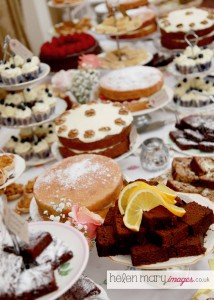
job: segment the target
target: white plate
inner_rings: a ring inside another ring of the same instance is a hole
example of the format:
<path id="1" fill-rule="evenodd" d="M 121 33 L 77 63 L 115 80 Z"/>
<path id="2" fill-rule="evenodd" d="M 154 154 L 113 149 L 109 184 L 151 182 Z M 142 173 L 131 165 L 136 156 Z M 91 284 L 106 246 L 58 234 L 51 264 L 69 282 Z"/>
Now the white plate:
<path id="1" fill-rule="evenodd" d="M 39 126 L 40 125 L 53 121 L 65 111 L 67 107 L 67 103 L 63 100 L 59 98 L 57 98 L 57 101 L 54 113 L 52 114 L 51 114 L 49 118 L 40 122 L 33 123 L 26 125 L 17 125 L 9 126 L 1 125 L 8 128 L 19 129 L 29 127 Z"/>
<path id="2" fill-rule="evenodd" d="M 214 66 L 214 60 L 213 58 L 211 65 L 209 69 L 202 72 L 196 72 L 187 74 L 183 74 L 177 70 L 174 62 L 170 63 L 167 67 L 167 71 L 176 77 L 182 78 L 186 77 L 190 78 L 201 77 L 205 77 L 209 75 Z"/>
<path id="3" fill-rule="evenodd" d="M 137 65 L 141 66 L 145 65 L 150 62 L 153 58 L 153 54 L 148 51 L 147 52 L 147 58 L 138 63 Z M 106 56 L 106 53 L 102 53 L 97 56 L 103 58 Z M 107 68 L 103 68 L 102 69 L 107 70 L 111 70 L 113 69 Z M 121 66 L 121 68 L 125 68 L 123 67 Z M 147 50 L 145 49 L 144 49 L 142 50 Z M 117 67 L 116 69 L 118 69 Z"/>
<path id="4" fill-rule="evenodd" d="M 201 255 L 178 258 L 172 258 L 165 262 L 158 263 L 149 265 L 142 265 L 137 267 L 137 268 L 150 270 L 159 269 L 165 269 L 170 268 L 187 265 L 194 264 L 202 259 L 206 256 L 214 251 L 214 224 L 212 224 L 207 232 L 207 234 L 204 240 L 204 245 L 207 249 L 205 253 Z M 208 199 L 200 195 L 196 194 L 192 194 L 178 193 L 178 194 L 184 201 L 188 203 L 194 201 L 200 204 L 201 205 L 208 207 L 214 211 L 214 204 Z M 110 256 L 110 259 L 117 263 L 122 264 L 128 266 L 132 266 L 131 257 L 130 255 L 118 255 L 116 256 Z"/>
<path id="5" fill-rule="evenodd" d="M 32 167 L 33 166 L 38 166 L 43 165 L 50 162 L 55 160 L 55 158 L 52 154 L 52 152 L 47 158 L 41 159 L 35 156 L 33 156 L 30 160 L 26 161 L 26 166 Z"/>
<path id="6" fill-rule="evenodd" d="M 208 157 L 208 156 L 212 157 L 214 156 L 214 152 L 203 152 L 197 149 L 193 149 L 185 150 L 180 149 L 171 139 L 168 135 L 167 140 L 167 144 L 173 149 L 177 152 L 183 154 L 187 156 L 204 156 Z"/>
<path id="7" fill-rule="evenodd" d="M 8 173 L 9 177 L 11 175 L 13 175 L 13 178 L 7 180 L 5 184 L 1 185 L 0 184 L 0 189 L 2 189 L 6 187 L 14 182 L 21 176 L 24 171 L 26 167 L 26 164 L 24 159 L 18 155 L 9 153 L 1 153 L 0 156 L 5 155 L 3 154 L 13 155 L 15 159 L 15 164 L 14 169 L 13 169 L 9 172 Z"/>
<path id="8" fill-rule="evenodd" d="M 49 74 L 50 70 L 50 66 L 44 63 L 40 63 L 40 65 L 41 71 L 37 79 L 32 80 L 17 84 L 11 85 L 7 85 L 3 83 L 0 83 L 0 88 L 3 89 L 10 91 L 14 91 L 21 90 L 27 87 L 32 86 L 39 83 L 40 82 Z"/>
<path id="9" fill-rule="evenodd" d="M 51 0 L 48 1 L 48 6 L 53 8 L 57 8 L 61 9 L 73 7 L 78 5 L 84 2 L 84 0 L 77 0 L 73 2 L 75 3 L 69 3 L 65 4 L 67 3 L 58 4 Z"/>
<path id="10" fill-rule="evenodd" d="M 132 112 L 133 117 L 134 116 L 138 116 L 146 114 L 149 114 L 166 106 L 173 98 L 174 93 L 172 89 L 169 87 L 165 85 L 160 91 L 156 93 L 151 96 L 150 97 L 151 104 L 154 98 L 155 102 L 154 106 L 148 109 L 136 111 L 137 112 Z M 166 97 L 158 103 L 158 96 L 160 92 L 164 92 L 166 93 Z"/>
<path id="11" fill-rule="evenodd" d="M 139 136 L 135 127 L 133 126 L 131 131 L 130 134 L 130 150 L 125 153 L 113 159 L 116 161 L 119 161 L 135 153 L 135 152 L 139 146 Z M 56 142 L 52 144 L 51 150 L 53 155 L 57 161 L 63 160 L 64 159 L 61 154 L 59 150 L 59 146 L 58 142 Z"/>
<path id="12" fill-rule="evenodd" d="M 33 232 L 42 231 L 48 231 L 51 235 L 60 239 L 72 250 L 73 254 L 73 258 L 67 262 L 69 263 L 66 269 L 66 275 L 60 275 L 60 267 L 54 271 L 58 288 L 58 290 L 41 297 L 37 300 L 52 300 L 56 299 L 65 293 L 80 277 L 85 269 L 88 261 L 89 255 L 89 249 L 87 241 L 83 234 L 72 226 L 69 226 L 62 223 L 53 222 L 49 222 L 45 221 L 46 222 L 41 222 L 29 223 L 29 227 Z"/>

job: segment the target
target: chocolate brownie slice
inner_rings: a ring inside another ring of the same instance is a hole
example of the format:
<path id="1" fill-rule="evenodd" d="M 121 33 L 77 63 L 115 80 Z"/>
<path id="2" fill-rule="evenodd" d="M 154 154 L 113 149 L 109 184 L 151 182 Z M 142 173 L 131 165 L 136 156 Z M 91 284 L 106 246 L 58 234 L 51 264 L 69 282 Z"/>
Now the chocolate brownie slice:
<path id="1" fill-rule="evenodd" d="M 213 219 L 213 211 L 209 208 L 201 205 L 193 201 L 193 202 L 188 203 L 185 207 L 186 212 L 184 216 L 182 217 L 182 221 L 188 225 L 190 234 L 197 235 L 197 234 L 204 235 L 207 231 L 214 220 Z"/>
<path id="2" fill-rule="evenodd" d="M 112 207 L 111 207 L 106 215 L 103 225 L 113 225 L 114 221 L 114 209 L 116 208 Z"/>
<path id="3" fill-rule="evenodd" d="M 176 257 L 182 257 L 199 255 L 203 254 L 206 250 L 207 249 L 203 246 L 204 242 L 203 237 L 199 235 L 195 235 L 197 236 L 187 236 L 189 237 L 181 241 L 175 245 L 169 248 L 168 251 L 169 258 Z"/>
<path id="4" fill-rule="evenodd" d="M 177 142 L 175 141 L 179 138 L 184 138 L 185 137 L 184 132 L 180 130 L 175 130 L 177 131 L 171 131 L 169 134 L 170 137 L 172 141 Z"/>
<path id="5" fill-rule="evenodd" d="M 188 129 L 184 129 L 184 134 L 186 138 L 193 141 L 197 143 L 203 141 L 204 139 L 204 135 L 202 134 L 197 130 Z"/>
<path id="6" fill-rule="evenodd" d="M 117 249 L 117 245 L 116 241 L 114 237 L 114 231 L 112 226 L 102 226 L 102 225 L 97 229 L 96 242 L 96 246 L 98 254 L 98 256 L 102 257 L 103 256 L 113 256 L 119 254 L 118 250 Z"/>
<path id="7" fill-rule="evenodd" d="M 149 232 L 148 235 L 148 240 L 157 245 L 162 247 L 167 248 L 177 243 L 188 236 L 188 225 L 182 222 L 179 222 L 176 227 L 171 228 L 162 230 L 154 230 Z"/>
<path id="8" fill-rule="evenodd" d="M 159 247 L 153 244 L 147 243 L 149 244 L 140 245 L 136 245 L 132 247 L 131 248 L 131 258 L 133 266 L 147 265 L 159 262 L 163 262 L 168 260 L 168 254 L 166 249 L 162 248 Z"/>
<path id="9" fill-rule="evenodd" d="M 197 149 L 198 149 L 198 143 L 195 142 L 186 138 L 178 138 L 174 141 L 177 146 L 182 150 Z"/>
<path id="10" fill-rule="evenodd" d="M 214 152 L 214 142 L 204 141 L 202 143 L 201 141 L 198 145 L 198 149 L 203 152 Z"/>
<path id="11" fill-rule="evenodd" d="M 142 224 L 145 228 L 150 230 L 161 229 L 165 229 L 171 227 L 173 227 L 177 225 L 177 217 L 168 210 L 163 206 L 162 207 L 161 205 L 154 208 L 147 212 L 145 212 L 143 213 Z"/>
<path id="12" fill-rule="evenodd" d="M 198 129 L 202 126 L 205 121 L 204 117 L 200 115 L 192 115 L 185 117 L 181 119 L 180 124 L 179 123 L 180 128 L 185 129 L 189 128 L 193 130 Z"/>

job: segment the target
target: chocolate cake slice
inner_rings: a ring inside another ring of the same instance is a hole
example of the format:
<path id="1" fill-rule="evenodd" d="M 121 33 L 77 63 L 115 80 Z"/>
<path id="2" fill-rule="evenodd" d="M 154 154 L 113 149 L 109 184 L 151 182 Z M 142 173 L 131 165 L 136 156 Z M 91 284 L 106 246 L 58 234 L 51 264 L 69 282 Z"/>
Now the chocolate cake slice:
<path id="1" fill-rule="evenodd" d="M 177 142 L 175 141 L 179 138 L 184 138 L 185 137 L 184 132 L 180 130 L 175 130 L 177 131 L 171 131 L 169 134 L 170 137 L 172 141 Z"/>
<path id="2" fill-rule="evenodd" d="M 1 251 L 0 256 L 0 300 L 12 300 L 16 299 L 15 297 L 15 293 L 20 275 L 21 273 L 21 269 L 23 260 L 22 257 L 11 254 Z"/>
<path id="3" fill-rule="evenodd" d="M 147 212 L 145 212 L 143 213 L 142 224 L 145 228 L 150 230 L 161 229 L 165 229 L 171 227 L 175 227 L 177 224 L 177 217 L 168 210 L 163 206 L 162 207 L 161 205 L 154 208 Z"/>
<path id="4" fill-rule="evenodd" d="M 150 242 L 151 242 L 155 244 L 164 248 L 167 248 L 177 243 L 188 236 L 188 228 L 187 224 L 183 223 L 184 222 L 179 222 L 176 227 L 171 228 L 162 230 L 154 230 L 149 232 L 147 236 Z"/>
<path id="5" fill-rule="evenodd" d="M 103 225 L 106 226 L 106 225 L 110 225 L 112 226 L 114 222 L 114 207 L 111 207 L 106 215 Z"/>
<path id="6" fill-rule="evenodd" d="M 198 145 L 198 149 L 201 151 L 206 152 L 214 152 L 214 142 L 208 141 L 202 141 L 204 142 L 200 142 Z"/>
<path id="7" fill-rule="evenodd" d="M 178 138 L 174 141 L 177 146 L 182 150 L 197 149 L 198 149 L 198 143 L 195 142 L 186 138 Z"/>
<path id="8" fill-rule="evenodd" d="M 199 255 L 203 254 L 206 250 L 206 249 L 203 245 L 204 241 L 203 240 L 203 236 L 197 235 L 195 236 L 190 236 L 173 246 L 168 249 L 168 252 L 169 258 L 176 257 L 182 257 Z"/>
<path id="9" fill-rule="evenodd" d="M 99 226 L 97 230 L 96 240 L 96 244 L 98 255 L 98 256 L 102 257 L 103 256 L 113 256 L 119 254 L 117 247 L 116 241 L 114 237 L 114 231 L 112 226 Z"/>
<path id="10" fill-rule="evenodd" d="M 168 254 L 166 249 L 162 248 L 159 247 L 153 244 L 147 243 L 149 244 L 140 245 L 136 245 L 131 247 L 131 258 L 133 266 L 147 265 L 159 262 L 163 262 L 168 260 Z"/>
<path id="11" fill-rule="evenodd" d="M 203 141 L 204 139 L 204 135 L 202 134 L 197 130 L 188 129 L 184 129 L 184 134 L 186 138 L 193 141 L 197 143 Z"/>
<path id="12" fill-rule="evenodd" d="M 43 264 L 39 266 L 33 268 L 27 269 L 21 273 L 18 283 L 16 291 L 16 300 L 26 300 L 38 298 L 42 296 L 52 292 L 58 289 L 55 279 L 54 272 L 50 263 L 46 264 Z"/>
<path id="13" fill-rule="evenodd" d="M 207 231 L 209 228 L 212 223 L 213 225 L 213 211 L 209 208 L 201 205 L 193 201 L 193 202 L 188 203 L 185 207 L 186 212 L 184 216 L 182 217 L 182 221 L 188 225 L 189 227 L 189 233 L 195 235 L 199 234 L 200 235 L 204 235 Z"/>
<path id="14" fill-rule="evenodd" d="M 51 263 L 53 269 L 55 269 L 59 267 L 62 264 L 66 262 L 72 258 L 73 257 L 73 253 L 72 252 L 60 239 L 54 238 L 52 242 L 49 245 L 36 259 L 36 263 L 39 265 L 46 263 Z"/>

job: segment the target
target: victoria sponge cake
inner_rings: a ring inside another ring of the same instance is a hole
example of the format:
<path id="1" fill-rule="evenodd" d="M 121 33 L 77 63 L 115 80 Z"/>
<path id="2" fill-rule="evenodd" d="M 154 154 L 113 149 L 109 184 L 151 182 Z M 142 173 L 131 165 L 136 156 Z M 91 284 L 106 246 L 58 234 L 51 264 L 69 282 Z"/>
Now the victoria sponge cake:
<path id="1" fill-rule="evenodd" d="M 106 209 L 113 205 L 117 198 L 123 186 L 123 177 L 119 165 L 112 159 L 101 155 L 91 154 L 83 154 L 67 158 L 55 164 L 48 169 L 41 175 L 37 179 L 34 186 L 34 196 L 41 216 L 46 220 L 58 215 L 66 217 L 71 210 L 72 205 L 77 203 L 81 206 L 83 206 L 94 212 L 101 214 L 107 212 Z"/>

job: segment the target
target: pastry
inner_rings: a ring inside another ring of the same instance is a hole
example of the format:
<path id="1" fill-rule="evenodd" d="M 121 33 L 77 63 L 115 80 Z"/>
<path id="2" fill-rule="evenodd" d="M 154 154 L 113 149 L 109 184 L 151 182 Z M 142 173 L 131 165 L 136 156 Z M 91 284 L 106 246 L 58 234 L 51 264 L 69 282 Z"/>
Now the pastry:
<path id="1" fill-rule="evenodd" d="M 34 187 L 34 196 L 41 216 L 46 219 L 63 220 L 71 210 L 71 206 L 78 202 L 80 206 L 84 206 L 94 212 L 105 210 L 105 208 L 112 206 L 116 199 L 123 185 L 122 175 L 119 166 L 116 162 L 109 158 L 100 155 L 88 154 L 71 157 L 55 164 L 37 178 Z"/>
<path id="2" fill-rule="evenodd" d="M 12 171 L 14 169 L 15 165 L 15 160 L 14 155 L 6 154 L 4 154 L 0 156 L 0 169 L 2 169 L 8 172 Z"/>
<path id="3" fill-rule="evenodd" d="M 8 201 L 11 201 L 19 199 L 23 194 L 24 190 L 23 185 L 21 184 L 13 183 L 6 187 L 5 191 L 4 189 L 4 193 L 6 196 Z"/>
<path id="4" fill-rule="evenodd" d="M 15 210 L 16 213 L 22 215 L 20 214 L 25 214 L 29 213 L 30 204 L 32 199 L 32 196 L 30 195 L 24 194 L 22 198 L 17 202 Z"/>

